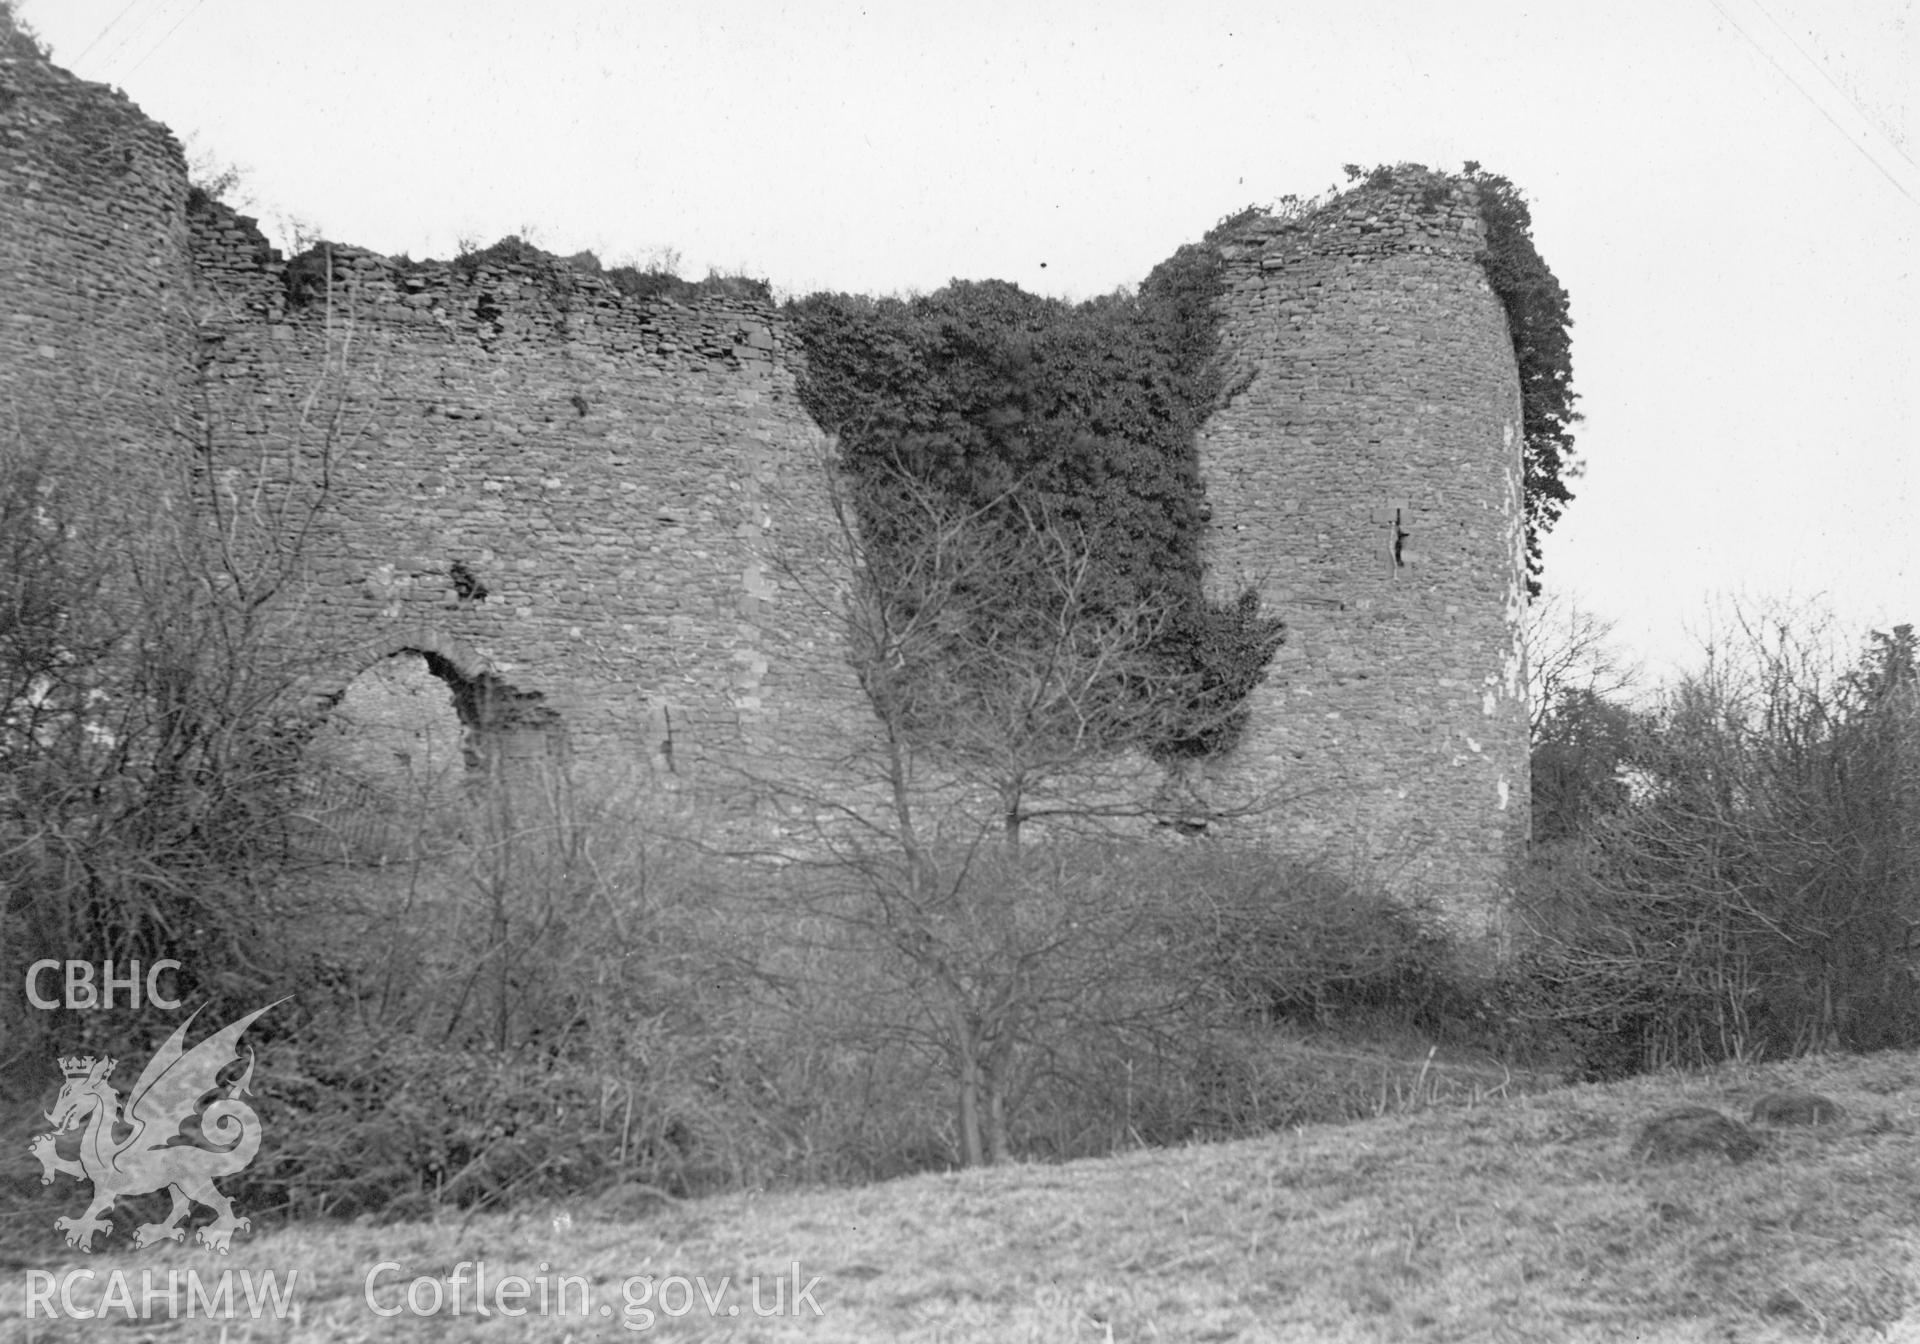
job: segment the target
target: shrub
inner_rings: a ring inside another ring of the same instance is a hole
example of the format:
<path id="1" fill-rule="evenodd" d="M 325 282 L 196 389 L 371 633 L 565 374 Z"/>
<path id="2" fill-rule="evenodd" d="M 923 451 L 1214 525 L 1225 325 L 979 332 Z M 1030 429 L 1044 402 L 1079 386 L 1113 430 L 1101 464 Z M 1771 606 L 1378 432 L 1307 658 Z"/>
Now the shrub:
<path id="1" fill-rule="evenodd" d="M 1379 889 L 1311 864 L 1283 859 L 1258 849 L 1208 846 L 1197 851 L 1180 876 L 1194 886 L 1188 895 L 1189 916 L 1211 924 L 1209 977 L 1238 1009 L 1258 1020 L 1325 1024 L 1343 1017 L 1386 1015 L 1424 1028 L 1440 1025 L 1461 1008 L 1461 973 L 1453 960 L 1450 944 L 1431 912 L 1399 902 Z"/>
<path id="2" fill-rule="evenodd" d="M 351 437 L 328 412 L 341 388 L 337 375 L 314 387 L 314 414 L 283 453 L 217 471 L 212 425 L 197 426 L 194 439 L 130 447 L 61 433 L 30 443 L 19 431 L 0 436 L 0 871 L 0 975 L 20 987 L 27 964 L 45 958 L 144 963 L 177 959 L 180 992 L 238 1017 L 310 968 L 300 903 L 283 878 L 301 738 L 300 677 L 313 650 L 303 637 L 304 539 L 328 501 L 331 458 Z M 42 1056 L 52 1040 L 101 1052 L 145 1043 L 86 1013 L 35 1012 L 19 994 L 0 1001 L 0 1039 Z M 235 505 L 252 498 L 275 501 L 271 509 Z"/>
<path id="3" fill-rule="evenodd" d="M 767 1182 L 792 1174 L 795 1143 L 779 1093 L 777 1035 L 764 1030 L 759 967 L 771 926 L 740 922 L 713 860 L 680 835 L 671 809 L 616 792 L 582 804 L 562 776 L 501 782 L 488 794 L 452 805 L 463 817 L 455 841 L 412 863 L 319 874 L 317 900 L 328 909 L 329 943 L 350 962 L 332 984 L 302 993 L 305 1020 L 261 1056 L 262 1112 L 274 1134 L 273 1154 L 244 1177 L 277 1207 L 294 1212 L 415 1214 L 437 1203 L 466 1207 L 639 1183 L 677 1196 Z"/>
<path id="4" fill-rule="evenodd" d="M 1529 965 L 1542 993 L 1534 1011 L 1569 1024 L 1600 1073 L 1666 1064 L 1690 1065 L 1827 1048 L 1870 1049 L 1920 1042 L 1920 982 L 1909 947 L 1920 913 L 1920 724 L 1914 689 L 1910 627 L 1879 635 L 1851 668 L 1836 668 L 1813 639 L 1778 620 L 1745 622 L 1734 659 L 1721 654 L 1675 688 L 1632 750 L 1632 800 L 1594 823 L 1584 841 L 1555 850 L 1563 869 L 1578 865 L 1552 903 L 1535 905 Z"/>
<path id="5" fill-rule="evenodd" d="M 1368 1099 L 1355 1102 L 1349 1061 L 1338 1070 L 1302 1069 L 1276 1053 L 1276 1023 L 1454 1024 L 1478 1009 L 1472 988 L 1455 982 L 1442 940 L 1377 897 L 1302 868 L 1274 868 L 1270 856 L 1216 847 L 1057 838 L 1015 845 L 993 842 L 925 853 L 917 890 L 907 867 L 845 862 L 788 871 L 764 895 L 802 929 L 765 965 L 796 1038 L 814 1045 L 806 1079 L 787 1074 L 790 1101 L 812 1100 L 800 1128 L 826 1147 L 857 1135 L 835 1166 L 870 1175 L 1015 1157 L 1078 1158 L 1143 1144 L 1228 1136 L 1373 1107 L 1384 1061 L 1366 1064 Z"/>

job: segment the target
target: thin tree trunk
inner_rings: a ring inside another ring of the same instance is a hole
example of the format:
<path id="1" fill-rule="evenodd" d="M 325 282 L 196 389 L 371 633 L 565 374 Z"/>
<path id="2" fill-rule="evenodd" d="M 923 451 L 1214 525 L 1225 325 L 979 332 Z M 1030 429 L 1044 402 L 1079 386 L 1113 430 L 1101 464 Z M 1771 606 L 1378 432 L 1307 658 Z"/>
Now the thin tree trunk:
<path id="1" fill-rule="evenodd" d="M 990 1052 L 985 1070 L 987 1160 L 996 1166 L 1010 1160 L 1010 1144 L 1007 1125 L 1006 1102 L 1008 1064 L 1006 1044 L 1000 1041 Z"/>
<path id="2" fill-rule="evenodd" d="M 970 1040 L 962 1043 L 963 1053 L 961 1063 L 958 1098 L 958 1118 L 964 1166 L 975 1167 L 985 1164 L 986 1158 L 982 1135 L 980 1107 L 981 1081 L 979 1064 Z"/>

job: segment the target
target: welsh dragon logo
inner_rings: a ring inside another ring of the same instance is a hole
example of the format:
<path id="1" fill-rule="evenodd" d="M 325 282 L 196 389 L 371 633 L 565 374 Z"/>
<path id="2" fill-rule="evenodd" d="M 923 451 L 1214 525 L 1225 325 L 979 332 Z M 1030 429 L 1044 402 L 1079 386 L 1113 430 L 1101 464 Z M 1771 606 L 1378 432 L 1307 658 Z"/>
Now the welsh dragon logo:
<path id="1" fill-rule="evenodd" d="M 236 1230 L 250 1229 L 250 1220 L 236 1215 L 229 1199 L 213 1184 L 214 1178 L 244 1170 L 259 1148 L 262 1129 L 257 1113 L 239 1097 L 248 1094 L 254 1065 L 251 1049 L 245 1074 L 223 1088 L 217 1076 L 238 1057 L 237 1042 L 246 1029 L 277 1002 L 251 1013 L 187 1049 L 183 1038 L 198 1011 L 179 1025 L 143 1069 L 123 1107 L 118 1093 L 108 1080 L 118 1060 L 68 1056 L 59 1062 L 66 1081 L 48 1118 L 55 1128 L 32 1139 L 28 1149 L 41 1162 L 43 1186 L 62 1173 L 94 1184 L 93 1201 L 82 1216 L 55 1219 L 68 1244 L 90 1254 L 93 1235 L 112 1233 L 106 1213 L 117 1197 L 168 1189 L 173 1204 L 165 1221 L 140 1225 L 133 1234 L 137 1249 L 186 1236 L 180 1224 L 196 1202 L 212 1209 L 218 1217 L 198 1232 L 199 1241 L 224 1255 Z M 55 1145 L 61 1136 L 81 1128 L 78 1161 L 59 1157 Z M 197 1120 L 198 1144 L 187 1130 Z"/>

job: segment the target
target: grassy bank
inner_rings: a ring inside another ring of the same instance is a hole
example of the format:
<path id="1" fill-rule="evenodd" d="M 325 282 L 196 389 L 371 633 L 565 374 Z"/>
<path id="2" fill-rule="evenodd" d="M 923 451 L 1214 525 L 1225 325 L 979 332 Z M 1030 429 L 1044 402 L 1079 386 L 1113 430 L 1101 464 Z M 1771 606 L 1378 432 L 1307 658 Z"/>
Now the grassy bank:
<path id="1" fill-rule="evenodd" d="M 76 1300 L 93 1302 L 113 1269 L 129 1272 L 137 1311 L 141 1270 L 297 1274 L 289 1318 L 226 1322 L 227 1340 L 491 1339 L 556 1341 L 653 1335 L 689 1339 L 948 1340 L 1753 1340 L 1920 1338 L 1920 1159 L 1920 1057 L 1889 1053 L 1665 1076 L 1449 1105 L 1231 1143 L 1157 1150 L 1055 1166 L 1024 1165 L 915 1177 L 857 1189 L 737 1194 L 684 1202 L 631 1186 L 593 1201 L 415 1223 L 308 1223 L 237 1239 L 230 1258 L 175 1245 L 136 1254 L 118 1240 L 102 1255 L 63 1258 L 54 1231 L 12 1222 L 0 1311 L 20 1331 L 27 1270 L 93 1269 Z M 1737 1166 L 1718 1156 L 1647 1165 L 1629 1152 L 1642 1121 L 1677 1104 L 1707 1105 L 1743 1119 L 1755 1098 L 1780 1087 L 1815 1089 L 1847 1108 L 1839 1125 L 1768 1130 L 1760 1155 Z M 416 1316 L 405 1304 L 415 1275 L 447 1282 L 462 1261 L 484 1262 L 490 1286 L 515 1273 L 533 1281 L 527 1316 L 477 1320 L 469 1268 L 459 1315 Z M 159 1304 L 154 1321 L 128 1322 L 125 1338 L 221 1338 L 209 1320 L 168 1322 Z M 585 1279 L 596 1315 L 581 1317 L 578 1286 L 566 1289 L 568 1315 L 539 1314 L 540 1277 Z M 100 1323 L 41 1318 L 13 1337 L 31 1341 L 100 1338 Z M 756 1319 L 749 1285 L 758 1275 L 763 1309 L 819 1278 L 795 1315 Z M 367 1303 L 367 1275 L 384 1261 L 373 1301 L 399 1315 L 379 1317 Z M 721 1313 L 711 1316 L 697 1286 L 665 1280 L 703 1278 Z"/>

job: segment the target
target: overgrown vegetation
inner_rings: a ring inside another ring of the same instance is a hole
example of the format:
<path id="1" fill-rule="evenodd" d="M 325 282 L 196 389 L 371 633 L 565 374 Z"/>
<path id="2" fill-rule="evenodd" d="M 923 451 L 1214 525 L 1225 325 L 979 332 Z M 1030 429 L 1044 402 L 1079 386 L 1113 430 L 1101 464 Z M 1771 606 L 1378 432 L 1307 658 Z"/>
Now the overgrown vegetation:
<path id="1" fill-rule="evenodd" d="M 847 454 L 848 647 L 880 725 L 854 795 L 787 787 L 807 843 L 772 854 L 719 830 L 692 800 L 550 773 L 491 779 L 383 818 L 379 845 L 313 846 L 294 713 L 303 561 L 343 441 L 346 367 L 331 364 L 291 448 L 235 477 L 207 439 L 184 446 L 165 484 L 86 444 L 6 442 L 0 477 L 0 972 L 18 986 L 30 960 L 182 960 L 178 996 L 229 1021 L 298 986 L 299 1000 L 259 1023 L 259 1098 L 273 1146 L 229 1187 L 251 1214 L 408 1215 L 589 1191 L 636 1208 L 709 1191 L 859 1181 L 1008 1158 L 1063 1159 L 1364 1114 L 1511 1085 L 1514 1076 L 1421 1061 L 1436 1039 L 1466 1050 L 1558 1043 L 1586 1073 L 1920 1041 L 1911 931 L 1920 921 L 1915 635 L 1901 626 L 1838 668 L 1779 622 L 1760 622 L 1651 712 L 1625 702 L 1587 644 L 1541 664 L 1534 766 L 1539 855 L 1521 957 L 1495 985 L 1462 974 L 1435 922 L 1354 877 L 1223 844 L 1169 845 L 1117 838 L 1099 823 L 1160 815 L 1141 780 L 1224 747 L 1281 631 L 1248 594 L 1216 606 L 1200 599 L 1194 432 L 1220 395 L 1212 319 L 1214 253 L 1186 248 L 1132 295 L 1071 307 L 990 282 L 903 302 L 817 297 L 793 309 L 810 349 L 806 394 Z M 3 1066 L 20 1097 L 48 1087 L 55 1053 L 150 1051 L 144 1017 L 32 1012 L 7 1002 Z M 1149 773 L 1126 777 L 1127 746 L 1149 748 Z M 469 262 L 523 258 L 513 238 Z M 1536 273 L 1535 317 L 1559 320 Z"/>
<path id="2" fill-rule="evenodd" d="M 1088 558 L 1086 600 L 1112 611 L 1148 605 L 1164 612 L 1146 651 L 1185 688 L 1184 711 L 1148 734 L 1114 742 L 1173 758 L 1212 755 L 1232 745 L 1243 721 L 1232 711 L 1260 679 L 1282 636 L 1279 619 L 1264 615 L 1253 592 L 1210 603 L 1201 592 L 1200 543 L 1204 504 L 1193 436 L 1219 400 L 1220 384 L 1215 313 L 1220 261 L 1212 248 L 1194 245 L 1154 270 L 1136 295 L 1118 294 L 1076 305 L 1030 295 L 1003 281 L 955 282 L 933 295 L 906 300 L 817 295 L 789 306 L 790 318 L 807 356 L 800 394 L 811 415 L 838 437 L 862 533 L 877 550 L 905 552 L 915 544 L 919 515 L 905 497 L 928 490 L 953 514 L 979 518 L 1018 536 L 1038 517 L 1080 541 Z M 973 595 L 979 621 L 1022 608 L 1044 612 L 1044 580 L 1016 567 Z"/>
<path id="3" fill-rule="evenodd" d="M 997 789 L 983 828 L 928 774 L 885 752 L 877 775 L 899 806 L 875 828 L 822 830 L 810 861 L 772 863 L 657 795 L 571 787 L 563 773 L 504 781 L 402 810 L 383 800 L 379 844 L 316 845 L 284 724 L 303 545 L 325 496 L 321 463 L 342 421 L 316 396 L 318 440 L 259 483 L 260 509 L 201 500 L 210 529 L 134 528 L 81 458 L 8 457 L 5 662 L 7 900 L 0 929 L 16 986 L 29 959 L 181 959 L 179 998 L 229 1021 L 297 987 L 297 999 L 256 1026 L 258 1106 L 274 1142 L 228 1189 L 251 1214 L 412 1214 L 587 1190 L 644 1202 L 768 1184 L 856 1181 L 1009 1156 L 1065 1158 L 1379 1109 L 1414 1081 L 1417 1062 L 1334 1060 L 1308 1074 L 1274 1055 L 1273 1023 L 1325 1023 L 1348 1007 L 1412 1021 L 1447 974 L 1439 944 L 1363 888 L 1249 853 L 1017 835 L 1025 820 L 1050 820 L 1048 782 L 1106 755 L 1076 738 L 1081 718 L 1159 712 L 1138 622 L 1161 618 L 1080 601 L 1090 560 L 1059 531 L 1037 527 L 1013 569 L 1059 581 L 1057 641 L 994 642 L 991 626 L 944 620 L 943 601 L 1008 567 L 1005 529 L 923 528 L 950 545 L 917 588 L 893 573 L 847 616 L 872 618 L 871 671 L 971 648 L 992 673 L 961 681 L 1000 700 L 875 691 L 882 722 L 946 715 L 939 739 Z M 54 1055 L 82 1050 L 141 1058 L 153 1048 L 152 1015 L 32 1013 L 15 997 L 6 1035 L 19 1095 L 46 1100 Z M 64 1181 L 43 1192 L 28 1167 L 14 1189 L 43 1206 L 70 1193 Z M 116 1217 L 134 1222 L 153 1213 L 134 1199 Z"/>
<path id="4" fill-rule="evenodd" d="M 1410 1033 L 1431 1024 L 1436 987 L 1452 976 L 1440 939 L 1373 891 L 1245 849 L 1045 840 L 957 849 L 933 834 L 913 867 L 887 842 L 834 849 L 807 863 L 768 864 L 708 829 L 700 810 L 636 792 L 570 790 L 551 776 L 486 794 L 411 858 L 391 850 L 380 865 L 276 873 L 314 912 L 305 941 L 325 962 L 233 991 L 243 1001 L 211 1010 L 236 1015 L 297 984 L 298 1000 L 255 1029 L 257 1104 L 273 1143 L 252 1166 L 224 1183 L 250 1215 L 421 1215 L 437 1207 L 492 1208 L 564 1193 L 610 1194 L 637 1207 L 717 1190 L 862 1181 L 1013 1156 L 1055 1160 L 1376 1112 L 1457 1085 L 1411 1053 L 1316 1056 L 1310 1036 L 1351 1018 Z M 69 1021 L 18 1072 L 24 1097 L 52 1087 L 51 1056 L 80 1042 Z M 94 1022 L 87 1049 L 144 1051 L 151 1043 L 107 1034 L 131 1017 Z M 15 1191 L 43 1208 L 72 1194 L 64 1180 L 44 1193 L 24 1170 Z M 1478 1069 L 1457 1086 L 1496 1086 L 1500 1071 Z M 124 1221 L 149 1215 L 132 1200 Z"/>
<path id="5" fill-rule="evenodd" d="M 1539 595 L 1543 537 L 1557 521 L 1572 498 L 1569 482 L 1578 475 L 1572 429 L 1580 417 L 1574 410 L 1570 332 L 1573 325 L 1568 295 L 1541 256 L 1533 240 L 1531 212 L 1521 191 L 1509 180 L 1470 161 L 1465 166 L 1466 177 L 1475 184 L 1487 241 L 1483 264 L 1493 289 L 1506 310 L 1519 376 L 1523 408 L 1526 541 L 1530 592 Z"/>
<path id="6" fill-rule="evenodd" d="M 287 1228 L 238 1240 L 217 1270 L 298 1272 L 299 1315 L 247 1324 L 257 1344 L 317 1344 L 339 1338 L 344 1321 L 368 1321 L 369 1267 L 398 1260 L 370 1289 L 397 1339 L 420 1332 L 405 1308 L 411 1274 L 474 1303 L 471 1261 L 484 1254 L 489 1287 L 507 1276 L 579 1275 L 618 1325 L 673 1336 L 673 1316 L 691 1305 L 688 1338 L 707 1322 L 696 1292 L 678 1291 L 665 1270 L 751 1303 L 750 1281 L 769 1305 L 780 1287 L 799 1320 L 789 1332 L 853 1344 L 885 1344 L 935 1331 L 944 1344 L 1001 1344 L 1011 1340 L 1206 1338 L 1394 1344 L 1521 1340 L 1875 1344 L 1908 1339 L 1920 1320 L 1920 1258 L 1912 1236 L 1920 1168 L 1914 1161 L 1916 1061 L 1888 1053 L 1664 1076 L 1536 1095 L 1516 1095 L 1496 1078 L 1455 1103 L 1343 1126 L 1309 1126 L 1246 1143 L 1187 1146 L 1062 1167 L 1016 1165 L 955 1180 L 931 1177 L 854 1190 L 751 1191 L 676 1208 L 626 1195 L 395 1227 L 349 1223 Z M 1628 1151 L 1646 1119 L 1680 1103 L 1745 1117 L 1759 1098 L 1786 1090 L 1823 1094 L 1847 1111 L 1838 1124 L 1767 1127 L 1756 1159 L 1640 1163 Z M 612 1329 L 572 1292 L 562 1314 L 493 1315 L 475 1335 L 490 1341 L 542 1341 Z M 204 1251 L 143 1252 L 159 1283 L 175 1267 L 210 1276 Z M 83 1340 L 105 1332 L 97 1321 L 47 1324 L 42 1339 Z M 81 1280 L 75 1298 L 91 1306 L 106 1289 Z M 818 1276 L 812 1303 L 795 1306 L 795 1287 Z"/>
<path id="7" fill-rule="evenodd" d="M 69 436 L 35 440 L 17 426 L 0 443 L 0 874 L 0 973 L 18 988 L 32 960 L 181 961 L 180 992 L 225 1011 L 253 1007 L 270 988 L 320 972 L 324 957 L 306 937 L 281 880 L 297 776 L 304 541 L 328 501 L 333 459 L 355 432 L 338 414 L 340 340 L 283 451 L 222 471 L 209 425 L 142 455 Z M 0 1005 L 0 1069 L 42 1051 L 50 1039 L 89 1047 L 108 1026 L 88 1013 L 35 1012 L 17 992 Z"/>
<path id="8" fill-rule="evenodd" d="M 1748 617 L 1699 669 L 1642 710 L 1576 687 L 1554 704 L 1536 740 L 1536 814 L 1549 822 L 1534 865 L 1533 944 L 1524 966 L 1528 1014 L 1559 1022 L 1582 1042 L 1588 1072 L 1605 1076 L 1646 1068 L 1781 1056 L 1817 1049 L 1861 1050 L 1920 1044 L 1920 977 L 1912 931 L 1920 925 L 1920 695 L 1916 695 L 1913 628 L 1877 633 L 1849 663 L 1836 662 L 1818 631 L 1794 620 Z"/>
<path id="9" fill-rule="evenodd" d="M 533 1196 L 628 1189 L 654 1199 L 752 1187 L 856 1182 L 1017 1156 L 1059 1160 L 1151 1144 L 1251 1134 L 1304 1120 L 1373 1112 L 1387 1085 L 1409 1086 L 1419 1060 L 1286 1068 L 1274 1023 L 1323 1026 L 1359 1008 L 1408 1025 L 1448 971 L 1438 940 L 1375 895 L 1245 852 L 1050 842 L 935 855 L 921 886 L 879 853 L 774 871 L 633 825 L 635 811 L 612 807 L 595 816 L 524 817 L 514 832 L 493 830 L 402 898 L 391 873 L 341 929 L 368 954 L 334 993 L 304 996 L 312 1023 L 262 1056 L 260 1074 L 274 1153 L 247 1173 L 256 1204 L 299 1212 L 419 1214 L 436 1205 L 497 1207 Z M 507 861 L 517 877 L 510 890 L 491 885 Z"/>

